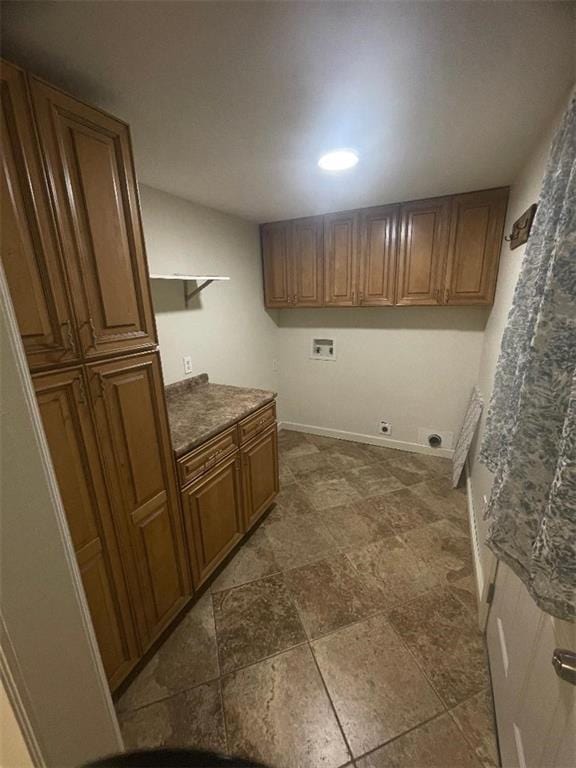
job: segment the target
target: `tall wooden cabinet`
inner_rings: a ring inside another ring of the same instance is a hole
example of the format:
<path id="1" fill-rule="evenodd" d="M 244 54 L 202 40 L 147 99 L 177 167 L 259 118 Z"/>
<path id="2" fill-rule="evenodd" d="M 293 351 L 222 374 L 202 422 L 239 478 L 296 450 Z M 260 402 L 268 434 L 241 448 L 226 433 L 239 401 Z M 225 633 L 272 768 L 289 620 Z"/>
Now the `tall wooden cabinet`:
<path id="1" fill-rule="evenodd" d="M 39 406 L 104 666 L 112 688 L 117 687 L 192 594 L 186 557 L 148 279 L 128 125 L 69 96 L 4 61 L 1 65 L 2 111 L 2 261 L 36 389 Z"/>

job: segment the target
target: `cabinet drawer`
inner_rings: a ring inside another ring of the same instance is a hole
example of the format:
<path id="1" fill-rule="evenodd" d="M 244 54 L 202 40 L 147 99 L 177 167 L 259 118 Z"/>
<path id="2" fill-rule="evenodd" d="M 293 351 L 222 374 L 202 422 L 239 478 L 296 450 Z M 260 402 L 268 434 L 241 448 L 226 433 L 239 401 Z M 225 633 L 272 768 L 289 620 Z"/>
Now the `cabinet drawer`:
<path id="1" fill-rule="evenodd" d="M 274 403 L 270 403 L 243 420 L 239 422 L 238 426 L 239 430 L 240 444 L 244 444 L 276 421 L 276 411 Z"/>
<path id="2" fill-rule="evenodd" d="M 178 471 L 181 485 L 185 485 L 196 478 L 200 476 L 236 449 L 238 445 L 238 436 L 236 426 L 234 426 L 209 441 L 193 451 L 178 461 Z"/>

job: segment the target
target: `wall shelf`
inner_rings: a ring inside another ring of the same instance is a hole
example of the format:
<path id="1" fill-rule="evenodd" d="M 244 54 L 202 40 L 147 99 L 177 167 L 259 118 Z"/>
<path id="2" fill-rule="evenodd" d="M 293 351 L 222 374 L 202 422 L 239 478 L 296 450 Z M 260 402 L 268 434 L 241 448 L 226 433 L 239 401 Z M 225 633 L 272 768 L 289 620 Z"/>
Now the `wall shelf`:
<path id="1" fill-rule="evenodd" d="M 226 281 L 230 280 L 230 276 L 212 275 L 198 275 L 178 273 L 160 274 L 154 273 L 149 275 L 150 279 L 171 280 L 181 280 L 184 284 L 184 293 L 186 306 L 188 306 L 190 299 L 201 292 L 205 288 L 213 282 L 218 281 Z M 186 285 L 189 281 L 197 283 L 196 287 L 189 290 Z"/>

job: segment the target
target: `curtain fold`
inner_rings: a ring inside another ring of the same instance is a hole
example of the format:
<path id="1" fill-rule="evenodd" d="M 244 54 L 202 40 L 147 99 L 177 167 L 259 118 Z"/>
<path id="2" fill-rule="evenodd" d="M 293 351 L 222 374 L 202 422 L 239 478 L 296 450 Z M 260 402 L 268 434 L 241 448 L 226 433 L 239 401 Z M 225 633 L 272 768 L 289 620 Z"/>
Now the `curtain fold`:
<path id="1" fill-rule="evenodd" d="M 506 562 L 524 582 L 538 605 L 551 615 L 570 620 L 576 619 L 576 97 L 575 92 L 554 139 L 542 186 L 538 208 L 526 250 L 503 337 L 480 455 L 480 459 L 495 475 L 487 512 L 490 524 L 487 543 L 497 557 Z"/>

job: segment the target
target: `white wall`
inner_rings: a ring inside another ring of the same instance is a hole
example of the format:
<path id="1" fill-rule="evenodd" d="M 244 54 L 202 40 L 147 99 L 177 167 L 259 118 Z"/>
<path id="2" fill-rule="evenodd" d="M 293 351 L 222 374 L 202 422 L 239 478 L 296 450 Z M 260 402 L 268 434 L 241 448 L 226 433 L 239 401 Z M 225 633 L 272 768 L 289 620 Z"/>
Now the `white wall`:
<path id="1" fill-rule="evenodd" d="M 278 313 L 281 357 L 281 416 L 284 421 L 378 437 L 379 420 L 383 419 L 392 423 L 391 440 L 414 444 L 418 442 L 418 428 L 457 432 L 461 425 L 472 388 L 477 379 L 483 333 L 488 311 L 484 308 L 408 308 L 291 310 Z M 308 359 L 313 336 L 328 336 L 335 339 L 337 359 L 332 363 Z"/>
<path id="2" fill-rule="evenodd" d="M 507 242 L 502 249 L 495 301 L 487 323 L 482 347 L 478 381 L 486 406 L 470 455 L 469 464 L 473 507 L 480 541 L 486 539 L 487 525 L 483 518 L 484 498 L 489 496 L 492 483 L 492 475 L 486 467 L 478 462 L 478 455 L 484 429 L 486 412 L 491 395 L 495 371 L 499 354 L 502 335 L 505 327 L 526 245 L 511 251 Z M 533 203 L 538 201 L 542 181 L 554 132 L 566 107 L 567 99 L 547 131 L 527 159 L 522 171 L 512 187 L 504 232 L 509 233 L 515 220 Z M 493 556 L 486 547 L 481 546 L 481 567 L 484 574 L 488 574 L 493 566 Z"/>
<path id="3" fill-rule="evenodd" d="M 230 282 L 210 284 L 186 309 L 183 298 L 183 284 L 179 281 L 152 281 L 152 290 L 165 383 L 170 383 L 185 378 L 182 362 L 182 355 L 191 355 L 194 375 L 207 371 L 213 382 L 278 390 L 278 376 L 272 368 L 277 333 L 273 315 L 263 308 L 260 249 L 258 225 L 190 202 L 142 185 L 140 189 L 145 239 L 151 273 L 179 272 L 230 275 Z"/>

